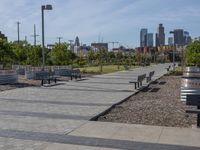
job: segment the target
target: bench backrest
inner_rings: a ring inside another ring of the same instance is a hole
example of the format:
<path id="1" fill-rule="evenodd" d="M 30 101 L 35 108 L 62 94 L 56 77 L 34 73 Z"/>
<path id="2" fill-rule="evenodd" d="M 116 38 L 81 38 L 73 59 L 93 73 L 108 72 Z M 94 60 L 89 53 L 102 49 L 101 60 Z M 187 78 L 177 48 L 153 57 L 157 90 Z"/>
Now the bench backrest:
<path id="1" fill-rule="evenodd" d="M 155 71 L 151 71 L 149 74 L 149 77 L 152 77 L 154 75 Z"/>
<path id="2" fill-rule="evenodd" d="M 139 82 L 144 80 L 146 78 L 146 74 L 143 74 L 138 76 L 138 80 Z"/>
<path id="3" fill-rule="evenodd" d="M 49 77 L 50 75 L 50 73 L 46 71 L 39 71 L 41 72 L 36 72 L 35 75 L 36 79 L 39 80 L 45 79 Z"/>
<path id="4" fill-rule="evenodd" d="M 200 95 L 187 95 L 186 98 L 186 105 L 196 106 L 200 106 Z"/>

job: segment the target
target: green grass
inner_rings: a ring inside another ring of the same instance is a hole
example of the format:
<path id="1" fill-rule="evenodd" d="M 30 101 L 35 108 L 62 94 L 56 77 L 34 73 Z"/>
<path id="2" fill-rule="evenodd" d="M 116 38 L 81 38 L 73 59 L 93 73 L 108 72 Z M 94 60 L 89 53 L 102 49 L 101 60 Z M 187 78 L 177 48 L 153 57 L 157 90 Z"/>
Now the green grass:
<path id="1" fill-rule="evenodd" d="M 102 73 L 110 73 L 120 71 L 125 70 L 124 66 L 120 66 L 118 70 L 118 66 L 116 65 L 104 65 L 102 69 Z M 89 73 L 101 73 L 100 70 L 100 66 L 92 66 L 94 67 L 90 67 L 78 68 L 82 71 L 80 72 Z M 133 68 L 136 66 L 131 67 Z"/>

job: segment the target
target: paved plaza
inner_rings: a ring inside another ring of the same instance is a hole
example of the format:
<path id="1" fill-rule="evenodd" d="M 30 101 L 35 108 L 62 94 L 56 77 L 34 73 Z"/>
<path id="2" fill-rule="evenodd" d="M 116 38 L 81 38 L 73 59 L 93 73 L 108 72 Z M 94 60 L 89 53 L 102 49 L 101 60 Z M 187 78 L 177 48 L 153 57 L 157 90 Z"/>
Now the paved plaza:
<path id="1" fill-rule="evenodd" d="M 84 125 L 88 123 L 88 120 L 110 108 L 114 104 L 119 102 L 134 94 L 138 90 L 134 90 L 134 85 L 129 83 L 129 81 L 144 73 L 148 73 L 154 69 L 155 73 L 154 80 L 161 77 L 162 75 L 166 74 L 166 68 L 170 64 L 160 64 L 147 67 L 136 68 L 130 71 L 124 71 L 102 75 L 98 75 L 78 81 L 60 82 L 58 85 L 49 87 L 34 87 L 22 88 L 6 91 L 0 93 L 0 149 L 11 150 L 9 149 L 18 150 L 47 150 L 51 148 L 58 150 L 55 146 L 65 149 L 104 149 L 108 148 L 123 149 L 128 149 L 135 144 L 128 140 L 124 140 L 124 145 L 123 140 L 115 139 L 105 140 L 110 137 L 104 137 L 101 139 L 98 137 L 86 137 L 87 133 L 80 135 L 72 134 Z M 125 147 L 117 146 L 113 147 L 108 145 L 114 145 L 111 143 L 120 143 Z M 141 143 L 134 145 L 137 146 L 141 146 Z M 148 84 L 144 82 L 144 86 Z"/>

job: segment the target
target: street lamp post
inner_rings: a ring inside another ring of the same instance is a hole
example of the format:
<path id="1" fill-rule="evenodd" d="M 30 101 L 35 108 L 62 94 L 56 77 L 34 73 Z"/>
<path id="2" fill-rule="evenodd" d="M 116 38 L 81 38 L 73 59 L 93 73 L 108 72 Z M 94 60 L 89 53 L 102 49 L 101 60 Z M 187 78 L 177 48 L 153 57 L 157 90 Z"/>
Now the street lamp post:
<path id="1" fill-rule="evenodd" d="M 21 24 L 18 20 L 17 24 L 17 28 L 18 40 L 18 45 L 20 41 L 19 26 Z"/>
<path id="2" fill-rule="evenodd" d="M 173 71 L 175 71 L 175 50 L 176 44 L 175 46 L 175 41 L 173 43 Z M 174 31 L 169 31 L 171 32 L 169 33 L 174 35 Z M 175 38 L 173 39 L 175 40 Z"/>
<path id="3" fill-rule="evenodd" d="M 42 67 L 44 70 L 45 62 L 45 42 L 44 39 L 45 41 L 44 32 L 44 10 L 52 10 L 52 5 L 43 5 L 41 6 L 42 20 Z"/>

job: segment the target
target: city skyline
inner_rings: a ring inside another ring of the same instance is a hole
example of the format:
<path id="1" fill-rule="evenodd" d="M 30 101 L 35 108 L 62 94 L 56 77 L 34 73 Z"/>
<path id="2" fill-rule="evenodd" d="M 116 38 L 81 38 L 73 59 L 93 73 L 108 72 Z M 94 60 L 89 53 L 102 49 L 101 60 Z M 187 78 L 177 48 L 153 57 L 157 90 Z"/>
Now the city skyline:
<path id="1" fill-rule="evenodd" d="M 70 0 L 65 1 L 61 0 L 59 4 L 54 0 L 46 0 L 44 1 L 40 0 L 36 1 L 26 0 L 18 0 L 17 3 L 13 0 L 1 0 L 0 13 L 1 11 L 0 29 L 8 38 L 10 40 L 17 40 L 17 27 L 16 22 L 20 20 L 20 38 L 23 39 L 27 36 L 29 42 L 33 43 L 33 38 L 29 35 L 33 35 L 33 24 L 36 24 L 37 28 L 37 34 L 39 34 L 38 40 L 41 41 L 41 12 L 40 8 L 42 4 L 53 4 L 53 11 L 45 12 L 45 28 L 46 44 L 50 44 L 57 41 L 56 37 L 60 36 L 64 39 L 61 41 L 66 41 L 73 39 L 77 36 L 80 38 L 80 42 L 88 44 L 98 41 L 99 35 L 103 38 L 105 42 L 112 41 L 119 41 L 126 46 L 136 47 L 140 45 L 140 41 L 139 36 L 141 28 L 148 28 L 149 33 L 156 33 L 158 24 L 162 23 L 165 27 L 166 41 L 170 36 L 169 31 L 180 28 L 182 28 L 190 32 L 191 37 L 196 37 L 200 35 L 200 31 L 198 30 L 200 23 L 198 19 L 200 16 L 200 11 L 198 7 L 200 3 L 200 1 L 196 0 L 189 1 L 185 0 L 168 0 L 167 2 L 158 0 L 154 0 L 150 1 L 146 0 L 112 0 L 108 1 L 104 0 L 99 1 L 89 0 L 84 1 L 78 0 L 74 1 Z M 169 6 L 170 3 L 174 5 Z"/>

